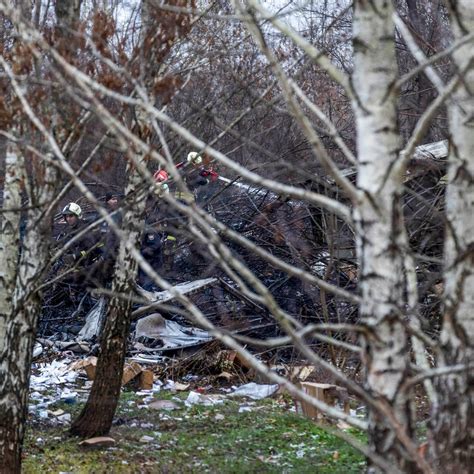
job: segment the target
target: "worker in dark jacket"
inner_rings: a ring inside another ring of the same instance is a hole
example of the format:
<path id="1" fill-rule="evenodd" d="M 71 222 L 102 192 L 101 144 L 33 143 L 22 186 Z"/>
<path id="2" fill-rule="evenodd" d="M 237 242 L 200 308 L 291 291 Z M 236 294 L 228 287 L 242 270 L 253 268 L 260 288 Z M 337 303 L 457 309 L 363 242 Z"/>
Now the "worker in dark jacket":
<path id="1" fill-rule="evenodd" d="M 74 283 L 79 285 L 86 284 L 90 284 L 97 285 L 100 272 L 101 260 L 102 253 L 99 232 L 93 230 L 85 231 L 87 224 L 82 219 L 82 208 L 77 204 L 72 202 L 66 205 L 62 212 L 67 225 L 67 227 L 58 237 L 58 243 L 63 246 L 67 246 L 63 256 L 64 267 L 63 270 L 72 270 L 66 278 L 69 283 Z"/>
<path id="2" fill-rule="evenodd" d="M 114 223 L 120 227 L 122 223 L 122 212 L 120 208 L 120 196 L 111 192 L 107 192 L 105 196 L 105 204 L 106 208 L 114 222 Z M 101 227 L 101 232 L 107 232 L 108 224 L 105 220 Z"/>
<path id="3" fill-rule="evenodd" d="M 160 272 L 163 265 L 163 234 L 154 228 L 148 226 L 143 234 L 141 246 L 141 253 L 144 258 L 156 272 Z M 138 275 L 138 284 L 147 290 L 151 290 L 156 289 L 156 286 L 151 278 L 140 268 Z"/>
<path id="4" fill-rule="evenodd" d="M 199 187 L 204 186 L 218 179 L 218 174 L 211 168 L 206 168 L 202 166 L 203 162 L 202 156 L 197 152 L 190 152 L 187 156 L 186 160 L 176 165 L 176 168 L 180 170 L 184 181 L 186 184 L 190 192 L 183 192 L 177 189 L 173 195 L 180 201 L 189 204 L 195 202 L 197 190 Z"/>
<path id="5" fill-rule="evenodd" d="M 171 206 L 164 200 L 160 199 L 163 195 L 171 193 L 179 202 L 190 205 L 195 202 L 198 188 L 206 185 L 217 180 L 219 176 L 212 167 L 206 167 L 201 154 L 193 151 L 188 154 L 186 160 L 179 162 L 176 166 L 187 189 L 177 185 L 170 177 L 167 171 L 163 168 L 159 169 L 154 173 L 153 177 L 158 186 L 155 195 L 147 206 L 147 213 L 149 221 L 161 224 L 160 253 L 159 262 L 155 259 L 154 264 L 166 273 L 168 277 L 172 277 L 175 257 L 178 243 L 182 236 L 187 234 L 188 219 L 186 215 Z M 146 252 L 152 250 L 144 240 L 142 247 Z M 158 258 L 154 249 L 155 255 L 154 259 Z"/>
<path id="6" fill-rule="evenodd" d="M 104 221 L 101 226 L 102 240 L 103 243 L 102 252 L 103 263 L 102 270 L 103 277 L 105 281 L 111 281 L 113 274 L 114 268 L 118 253 L 120 241 L 115 231 L 111 229 L 107 221 Z M 110 215 L 116 226 L 121 227 L 123 218 L 122 210 L 120 208 L 121 195 L 108 192 L 105 197 L 106 208 Z"/>

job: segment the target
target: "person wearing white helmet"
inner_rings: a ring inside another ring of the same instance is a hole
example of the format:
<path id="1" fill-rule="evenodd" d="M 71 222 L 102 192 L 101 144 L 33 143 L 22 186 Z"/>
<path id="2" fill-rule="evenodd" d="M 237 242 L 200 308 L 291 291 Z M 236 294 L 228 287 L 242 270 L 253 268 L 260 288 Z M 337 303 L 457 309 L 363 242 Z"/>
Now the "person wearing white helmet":
<path id="1" fill-rule="evenodd" d="M 184 181 L 189 189 L 189 191 L 184 191 L 178 188 L 174 193 L 174 197 L 181 202 L 188 204 L 195 202 L 198 188 L 218 179 L 218 174 L 211 168 L 206 168 L 203 164 L 203 155 L 196 151 L 192 151 L 188 153 L 186 160 L 177 164 L 176 168 L 182 171 L 182 177 Z"/>
<path id="2" fill-rule="evenodd" d="M 59 235 L 57 240 L 60 244 L 64 245 L 74 238 L 73 244 L 69 246 L 63 258 L 65 264 L 76 269 L 72 277 L 75 283 L 81 283 L 91 278 L 92 273 L 96 273 L 96 269 L 92 272 L 92 265 L 96 264 L 101 257 L 102 252 L 100 247 L 101 243 L 100 237 L 97 230 L 93 230 L 84 232 L 88 224 L 82 220 L 83 215 L 81 207 L 77 203 L 71 202 L 66 205 L 62 210 L 62 214 L 68 227 Z"/>
<path id="3" fill-rule="evenodd" d="M 194 165 L 200 165 L 202 162 L 202 157 L 198 152 L 192 151 L 187 156 L 187 161 L 188 163 L 192 163 Z"/>
<path id="4" fill-rule="evenodd" d="M 73 202 L 66 204 L 62 212 L 62 213 L 68 226 L 73 227 L 77 226 L 82 217 L 82 211 L 81 207 L 77 204 Z"/>

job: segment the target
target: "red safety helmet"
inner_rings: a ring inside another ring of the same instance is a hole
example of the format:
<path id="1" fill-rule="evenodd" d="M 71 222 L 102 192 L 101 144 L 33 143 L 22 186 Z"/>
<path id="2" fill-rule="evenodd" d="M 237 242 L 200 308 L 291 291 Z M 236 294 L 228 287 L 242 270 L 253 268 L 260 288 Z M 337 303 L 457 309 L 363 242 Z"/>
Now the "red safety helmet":
<path id="1" fill-rule="evenodd" d="M 160 183 L 168 180 L 169 177 L 167 172 L 163 169 L 156 171 L 153 176 L 156 182 Z"/>

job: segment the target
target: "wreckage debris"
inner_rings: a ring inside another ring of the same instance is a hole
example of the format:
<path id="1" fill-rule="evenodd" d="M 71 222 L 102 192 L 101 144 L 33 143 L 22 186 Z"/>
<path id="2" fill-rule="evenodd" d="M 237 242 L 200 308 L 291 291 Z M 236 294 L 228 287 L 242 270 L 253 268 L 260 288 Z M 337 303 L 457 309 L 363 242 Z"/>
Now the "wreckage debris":
<path id="1" fill-rule="evenodd" d="M 114 439 L 110 437 L 100 436 L 101 437 L 96 437 L 87 439 L 80 442 L 79 446 L 90 448 L 98 448 L 114 446 L 116 442 L 115 441 Z"/>
<path id="2" fill-rule="evenodd" d="M 180 408 L 180 406 L 176 403 L 170 400 L 156 400 L 148 405 L 148 407 L 152 409 L 170 411 L 175 410 Z"/>
<path id="3" fill-rule="evenodd" d="M 302 390 L 309 395 L 327 404 L 333 406 L 337 404 L 341 405 L 345 413 L 349 413 L 349 399 L 347 391 L 345 388 L 332 384 L 317 383 L 311 382 L 301 382 L 299 385 Z M 319 410 L 304 400 L 294 400 L 297 413 L 303 414 L 313 419 L 317 419 L 323 416 Z"/>
<path id="4" fill-rule="evenodd" d="M 253 401 L 273 396 L 280 393 L 278 384 L 261 384 L 253 382 L 228 386 L 236 375 L 230 373 L 229 380 L 223 380 L 227 387 L 218 384 L 222 377 L 222 372 L 213 377 L 187 374 L 188 381 L 167 380 L 164 382 L 157 377 L 159 372 L 162 378 L 166 369 L 156 365 L 153 370 L 129 359 L 124 368 L 122 381 L 124 386 L 135 391 L 142 399 L 139 408 L 169 412 L 197 405 L 213 407 L 232 399 L 245 399 L 238 408 L 239 413 L 250 412 L 257 409 Z M 93 380 L 98 358 L 91 356 L 86 358 L 73 360 L 69 358 L 34 365 L 33 369 L 29 413 L 42 423 L 54 425 L 65 425 L 71 422 L 71 415 L 64 406 L 53 407 L 58 402 L 72 405 L 85 400 Z M 300 385 L 305 392 L 333 406 L 337 405 L 349 412 L 349 400 L 346 390 L 333 384 L 303 381 L 301 379 L 314 376 L 313 366 L 304 365 L 291 367 L 271 366 L 271 369 L 280 372 L 286 369 L 286 375 L 291 374 L 296 377 L 300 377 Z M 236 356 L 235 351 L 217 351 L 211 359 L 225 361 L 227 369 L 232 372 L 235 368 L 242 369 L 240 358 Z M 322 415 L 310 405 L 304 402 L 294 401 L 295 411 L 315 420 L 321 420 Z M 184 401 L 176 397 L 172 400 L 156 399 L 156 394 L 164 390 L 173 393 L 189 391 Z M 100 439 L 87 440 L 80 446 L 87 447 L 95 447 L 112 446 L 114 442 Z M 176 364 L 176 360 L 168 359 L 166 364 Z M 163 417 L 170 416 L 163 412 Z"/>
<path id="5" fill-rule="evenodd" d="M 279 384 L 267 385 L 260 385 L 253 382 L 244 385 L 237 388 L 232 392 L 227 395 L 233 397 L 246 397 L 250 398 L 254 400 L 258 400 L 269 397 L 277 392 L 279 388 Z"/>
<path id="6" fill-rule="evenodd" d="M 156 340 L 160 345 L 159 350 L 174 349 L 181 349 L 202 344 L 211 341 L 213 338 L 209 333 L 200 329 L 191 327 L 185 327 L 174 321 L 167 320 L 157 313 L 155 313 L 140 319 L 137 323 L 134 335 L 134 340 L 140 343 L 156 344 Z M 157 348 L 154 344 L 152 348 Z"/>
<path id="7" fill-rule="evenodd" d="M 151 390 L 153 387 L 154 375 L 152 371 L 144 368 L 137 362 L 133 361 L 125 364 L 122 377 L 122 387 L 133 380 L 137 381 L 137 387 L 141 390 Z M 70 366 L 70 370 L 84 370 L 86 373 L 89 380 L 94 380 L 96 371 L 97 361 L 97 357 L 92 356 L 74 363 Z"/>
<path id="8" fill-rule="evenodd" d="M 189 406 L 197 404 L 210 406 L 222 403 L 229 398 L 244 397 L 256 400 L 271 396 L 278 392 L 279 385 L 266 383 L 266 378 L 259 376 L 251 366 L 235 351 L 222 349 L 221 343 L 213 338 L 207 331 L 180 323 L 183 321 L 171 313 L 171 320 L 156 312 L 161 302 L 174 300 L 174 296 L 171 291 L 159 292 L 148 292 L 140 290 L 141 295 L 147 302 L 133 312 L 136 322 L 130 338 L 130 348 L 122 379 L 122 384 L 144 395 L 143 407 L 162 410 L 175 409 L 174 402 L 168 404 L 154 399 L 153 394 L 163 389 L 174 392 L 190 390 L 184 405 Z M 38 403 L 30 411 L 44 419 L 64 423 L 66 413 L 48 410 L 48 406 L 59 400 L 70 400 L 72 404 L 83 400 L 95 375 L 97 358 L 93 356 L 72 363 L 77 354 L 89 354 L 93 351 L 106 313 L 107 298 L 102 295 L 88 314 L 82 328 L 72 340 L 54 341 L 54 337 L 38 339 L 35 353 L 38 360 L 42 361 L 49 357 L 67 353 L 68 357 L 61 362 L 36 365 L 32 379 L 36 386 L 56 380 L 56 392 L 48 395 L 41 393 L 42 389 L 33 389 L 32 397 Z M 269 369 L 294 381 L 303 384 L 310 380 L 314 383 L 328 381 L 318 379 L 313 366 L 280 363 L 269 365 Z M 220 282 L 211 278 L 180 284 L 173 287 L 181 294 L 197 293 L 192 297 L 211 306 L 210 292 L 215 296 L 216 286 L 206 293 L 198 291 Z M 275 324 L 262 323 L 262 316 L 254 317 L 244 316 L 245 325 L 238 327 L 238 317 L 232 323 L 234 332 L 261 330 L 264 337 L 274 330 Z M 319 394 L 326 403 L 333 404 L 342 400 L 342 395 L 338 398 L 333 396 L 335 391 L 339 394 L 338 387 L 329 384 L 327 387 L 318 387 L 323 391 Z M 75 392 L 71 388 L 82 370 L 87 376 L 88 382 L 83 383 L 83 388 Z M 238 298 L 238 292 L 230 291 L 227 282 L 219 291 L 226 291 L 230 298 Z M 229 387 L 232 383 L 232 388 L 225 388 L 225 394 L 206 393 L 213 387 Z M 315 414 L 296 404 L 299 411 L 308 416 L 315 418 Z M 241 406 L 242 411 L 249 411 L 253 409 L 250 402 Z M 254 314 L 261 309 L 251 305 Z M 160 381 L 173 378 L 165 384 Z M 190 383 L 178 382 L 179 378 Z M 242 305 L 249 303 L 242 299 Z"/>
<path id="9" fill-rule="evenodd" d="M 225 396 L 223 395 L 203 394 L 195 391 L 191 391 L 188 396 L 184 404 L 189 407 L 193 405 L 213 406 L 219 404 L 224 403 Z"/>
<path id="10" fill-rule="evenodd" d="M 207 332 L 194 328 L 185 328 L 177 323 L 165 319 L 156 312 L 140 319 L 137 323 L 136 338 L 165 339 L 161 349 L 170 349 L 190 346 L 206 342 L 212 339 Z M 143 305 L 133 312 L 133 317 L 137 318 L 148 313 L 154 306 L 176 299 L 176 294 L 183 295 L 193 293 L 217 282 L 216 278 L 208 278 L 175 285 L 172 290 L 157 292 L 149 292 L 138 286 L 138 292 L 149 304 Z M 107 299 L 102 295 L 86 316 L 84 325 L 76 337 L 77 342 L 95 341 L 98 337 L 103 324 L 107 308 Z"/>

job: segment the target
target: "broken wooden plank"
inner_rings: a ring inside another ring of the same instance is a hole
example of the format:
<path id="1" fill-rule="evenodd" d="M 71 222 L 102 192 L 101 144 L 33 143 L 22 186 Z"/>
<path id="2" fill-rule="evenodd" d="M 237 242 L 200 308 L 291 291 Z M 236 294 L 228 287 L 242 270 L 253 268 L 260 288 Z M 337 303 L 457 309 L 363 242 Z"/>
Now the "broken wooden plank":
<path id="1" fill-rule="evenodd" d="M 109 447 L 115 445 L 115 441 L 114 439 L 110 437 L 100 436 L 101 437 L 96 437 L 87 439 L 80 442 L 78 446 L 92 448 L 96 448 Z"/>
<path id="2" fill-rule="evenodd" d="M 133 379 L 143 371 L 143 368 L 136 362 L 132 361 L 132 362 L 125 364 L 123 371 L 122 378 L 122 385 L 125 385 Z"/>
<path id="3" fill-rule="evenodd" d="M 345 413 L 349 413 L 349 407 L 347 391 L 345 388 L 332 384 L 309 382 L 300 382 L 299 385 L 302 390 L 309 395 L 333 407 L 338 402 L 343 405 Z M 316 419 L 322 415 L 320 411 L 306 401 L 295 401 L 296 411 L 302 413 L 312 419 Z"/>
<path id="4" fill-rule="evenodd" d="M 152 371 L 147 369 L 141 372 L 139 378 L 139 386 L 140 390 L 151 390 L 153 387 L 154 375 Z"/>
<path id="5" fill-rule="evenodd" d="M 124 365 L 122 377 L 122 385 L 126 384 L 139 375 L 140 379 L 139 385 L 144 387 L 152 388 L 153 384 L 153 373 L 149 371 L 145 371 L 136 361 L 133 361 Z M 94 380 L 96 375 L 97 363 L 97 357 L 92 356 L 74 363 L 70 366 L 71 370 L 84 370 L 86 373 L 89 380 Z"/>

